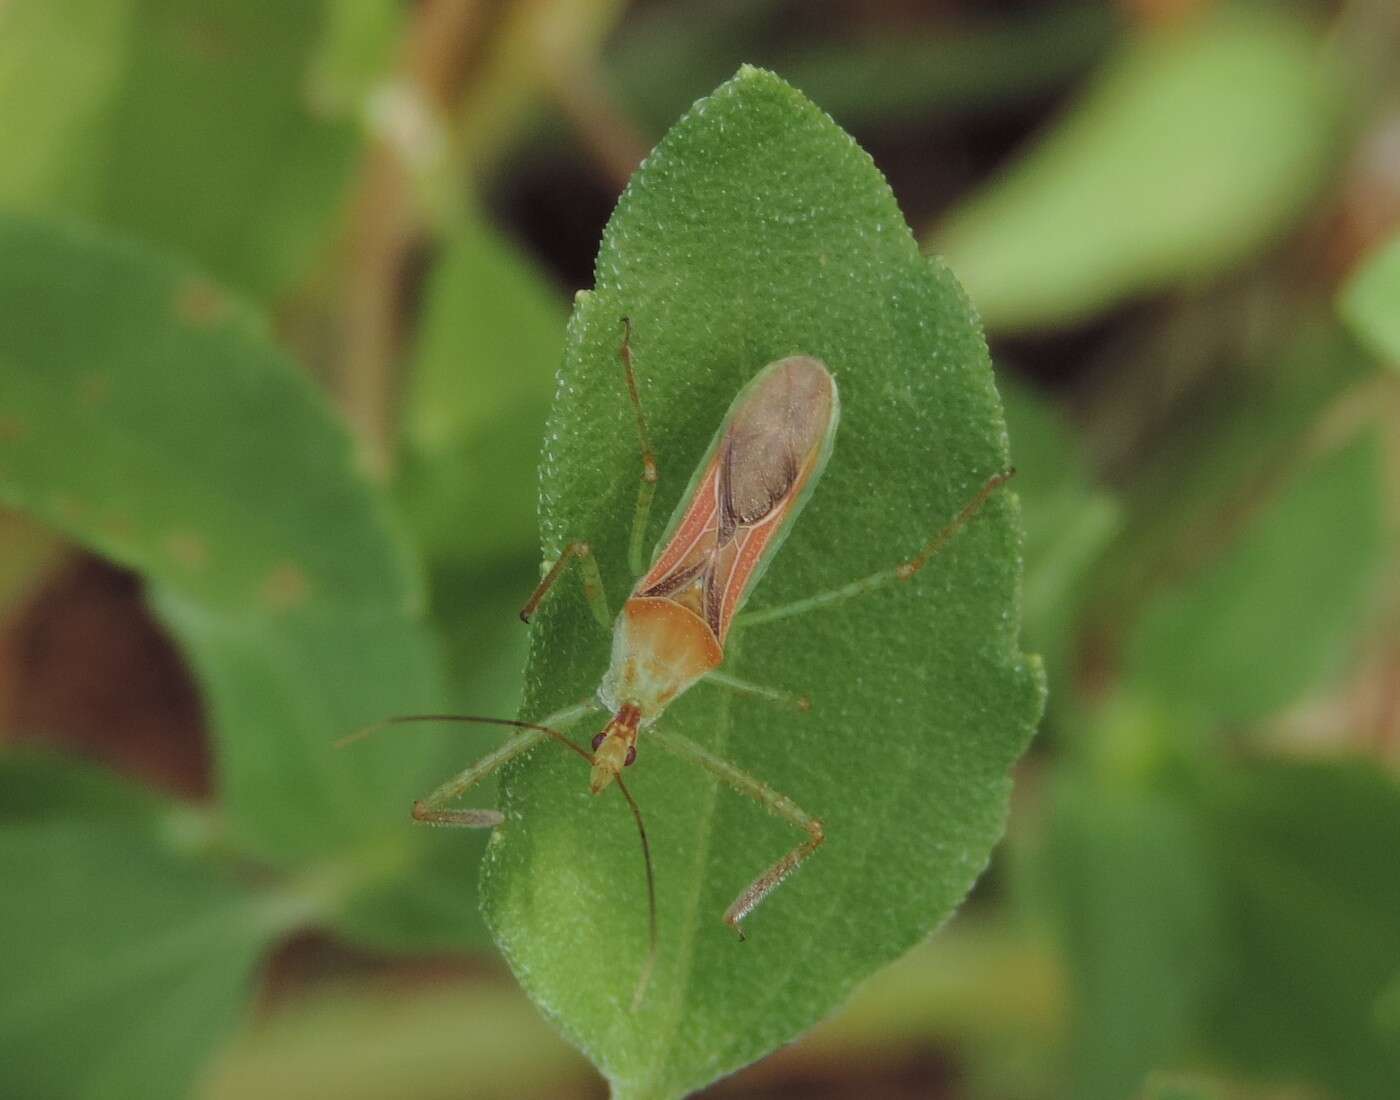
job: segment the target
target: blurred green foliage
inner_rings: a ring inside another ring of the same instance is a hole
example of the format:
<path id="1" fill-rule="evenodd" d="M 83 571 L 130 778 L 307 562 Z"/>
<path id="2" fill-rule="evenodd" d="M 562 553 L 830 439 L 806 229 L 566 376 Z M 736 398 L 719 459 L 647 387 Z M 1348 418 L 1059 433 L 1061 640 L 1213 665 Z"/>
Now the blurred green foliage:
<path id="1" fill-rule="evenodd" d="M 1017 472 L 1016 488 L 1023 501 L 1026 567 L 1023 600 L 1023 625 L 1028 649 L 1042 656 L 1050 686 L 1049 706 L 1062 705 L 1073 697 L 1071 675 L 1073 625 L 1088 594 L 1096 562 L 1122 524 L 1122 505 L 1109 493 L 1093 485 L 1088 459 L 1075 436 L 1048 398 L 1009 375 L 998 380 Z"/>
<path id="2" fill-rule="evenodd" d="M 1104 1100 L 1134 1094 L 1148 1069 L 1175 1060 L 1183 1047 L 1215 969 L 1217 904 L 1201 852 L 1206 841 L 1188 808 L 1161 793 L 1112 787 L 1073 771 L 1061 777 L 1053 793 L 1052 824 L 1047 837 L 1044 872 L 1050 879 L 1055 915 L 1075 982 L 1070 1094 L 1084 1100 Z"/>
<path id="3" fill-rule="evenodd" d="M 473 568 L 499 561 L 537 538 L 536 465 L 547 405 L 554 388 L 554 365 L 562 346 L 566 318 L 557 292 L 478 217 L 468 217 L 461 222 L 427 282 L 402 415 L 404 455 L 396 495 L 428 559 Z M 489 518 L 490 522 L 463 525 L 463 516 Z"/>
<path id="4" fill-rule="evenodd" d="M 1068 113 L 976 199 L 961 206 L 932 234 L 931 243 L 959 274 L 989 328 L 1000 331 L 1050 327 L 1078 322 L 1127 298 L 1209 276 L 1236 264 L 1272 240 L 1325 180 L 1337 147 L 1340 87 L 1309 22 L 1282 7 L 1243 7 L 1130 38 Z"/>
<path id="5" fill-rule="evenodd" d="M 0 958 L 0 1045 L 6 1091 L 24 1096 L 145 1097 L 156 1087 L 179 1096 L 203 1069 L 213 1045 L 245 1014 L 258 958 L 303 917 L 287 899 L 250 888 L 198 851 L 199 823 L 163 801 L 65 761 L 8 753 L 0 762 L 0 792 L 5 795 L 0 857 L 10 887 L 0 894 L 0 924 L 11 947 Z"/>
<path id="6" fill-rule="evenodd" d="M 358 754 L 334 754 L 329 742 L 368 715 L 422 707 L 433 702 L 433 651 L 422 621 L 421 583 L 383 505 L 356 470 L 349 438 L 327 411 L 307 378 L 259 334 L 245 310 L 200 276 L 137 249 L 23 220 L 0 221 L 0 292 L 11 320 L 0 339 L 4 402 L 12 426 L 4 451 L 3 498 L 146 575 L 149 598 L 188 652 L 201 680 L 219 739 L 221 807 L 236 842 L 273 860 L 294 861 L 332 850 L 396 821 L 421 776 L 405 765 L 423 748 L 377 744 Z"/>
<path id="7" fill-rule="evenodd" d="M 23 710 L 26 675 L 55 657 L 31 618 L 51 613 L 45 596 L 79 548 L 131 569 L 198 689 L 213 760 L 209 799 L 192 802 L 54 751 L 0 745 L 0 1094 L 56 1097 L 592 1095 L 589 1070 L 500 978 L 474 892 L 486 837 L 407 822 L 413 798 L 505 736 L 477 729 L 389 733 L 338 753 L 332 743 L 363 721 L 432 708 L 511 714 L 521 698 L 527 636 L 513 616 L 545 552 L 585 534 L 602 550 L 614 605 L 636 481 L 635 447 L 615 361 L 617 314 L 637 320 L 635 351 L 664 461 L 650 539 L 739 380 L 763 360 L 819 350 L 853 395 L 829 478 L 755 601 L 800 593 L 898 559 L 1006 444 L 1025 521 L 1024 648 L 1044 656 L 1049 718 L 1031 756 L 1018 767 L 1010 831 L 989 873 L 949 928 L 855 990 L 850 1004 L 752 1076 L 724 1086 L 732 1096 L 814 1087 L 851 1096 L 900 1082 L 901 1065 L 929 1066 L 928 1095 L 1006 1098 L 1378 1099 L 1400 1080 L 1395 423 L 1400 416 L 1392 4 L 1208 1 L 1048 4 L 1011 14 L 964 2 L 913 15 L 906 5 L 511 0 L 497 5 L 182 0 L 10 0 L 0 4 L 0 737 L 63 734 L 63 711 Z M 760 1056 L 937 923 L 980 869 L 996 830 L 1004 774 L 1030 703 L 968 670 L 1007 668 L 1010 515 L 998 509 L 966 532 L 908 594 L 759 629 L 734 652 L 751 677 L 812 692 L 814 711 L 796 716 L 747 701 L 727 751 L 826 818 L 834 839 L 756 918 L 740 971 L 715 917 L 746 876 L 790 843 L 787 829 L 654 753 L 636 770 L 658 853 L 664 948 L 691 953 L 672 1046 L 650 1081 L 673 1092 Z M 619 1078 L 632 1074 L 662 1020 L 623 1012 L 643 935 L 639 857 L 620 806 L 590 801 L 569 761 L 541 752 L 509 774 L 513 818 L 487 900 L 497 934 L 563 1028 Z M 724 115 L 725 133 L 652 159 L 618 215 L 566 346 L 568 252 L 592 200 L 702 95 L 747 60 L 770 65 L 872 149 L 996 339 L 1002 440 L 962 301 L 914 259 L 888 193 L 858 150 L 808 111 L 767 129 Z M 524 695 L 532 712 L 592 687 L 606 644 L 568 585 L 537 633 Z M 728 701 L 707 686 L 674 713 L 698 739 L 729 718 Z M 958 400 L 928 396 L 946 364 L 973 363 Z M 696 896 L 694 935 L 664 942 L 681 892 Z M 349 417 L 350 388 L 381 393 L 377 418 Z M 83 672 L 104 667 L 101 634 L 77 660 Z M 549 415 L 545 497 L 535 470 Z M 831 246 L 822 275 L 799 259 Z M 889 415 L 862 421 L 862 393 Z"/>
<path id="8" fill-rule="evenodd" d="M 192 5 L 179 0 L 80 0 L 76 6 L 21 0 L 0 14 L 0 197 L 6 206 L 87 218 L 190 256 L 218 280 L 252 295 L 267 297 L 290 288 L 327 232 L 354 165 L 354 131 L 350 125 L 314 116 L 304 94 L 305 71 L 321 33 L 321 3 L 286 5 L 276 0 L 228 0 Z"/>
<path id="9" fill-rule="evenodd" d="M 1400 368 L 1400 233 L 1377 249 L 1375 253 L 1349 281 L 1343 289 L 1339 304 L 1342 315 L 1358 337 L 1366 343 L 1383 362 L 1394 368 Z"/>
<path id="10" fill-rule="evenodd" d="M 1130 688 L 1184 714 L 1196 711 L 1213 723 L 1234 724 L 1260 720 L 1341 671 L 1355 637 L 1373 614 L 1370 598 L 1385 555 L 1378 440 L 1369 435 L 1316 458 L 1288 484 L 1267 497 L 1264 511 L 1241 524 L 1228 547 L 1181 584 L 1167 585 L 1146 604 L 1125 649 L 1124 674 Z"/>

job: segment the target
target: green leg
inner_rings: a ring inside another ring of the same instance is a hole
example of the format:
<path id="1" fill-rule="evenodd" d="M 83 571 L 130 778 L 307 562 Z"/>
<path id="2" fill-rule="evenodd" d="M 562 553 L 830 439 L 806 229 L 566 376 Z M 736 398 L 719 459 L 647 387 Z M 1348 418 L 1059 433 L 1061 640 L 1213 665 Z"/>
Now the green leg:
<path id="1" fill-rule="evenodd" d="M 645 473 L 639 491 L 629 543 L 629 566 L 634 577 L 640 577 L 645 569 L 644 555 L 646 530 L 650 510 L 656 489 L 656 477 L 655 466 L 650 466 L 652 477 L 648 480 Z"/>
<path id="2" fill-rule="evenodd" d="M 624 332 L 619 352 L 630 401 L 635 414 L 642 456 L 642 473 L 629 543 L 629 565 L 634 577 L 641 575 L 644 569 L 643 558 L 646 529 L 659 475 L 650 442 L 633 365 L 630 338 L 631 333 L 630 320 L 624 317 L 622 321 Z"/>
<path id="3" fill-rule="evenodd" d="M 590 545 L 586 541 L 576 540 L 567 544 L 559 558 L 552 563 L 519 614 L 522 621 L 527 624 L 546 596 L 563 574 L 570 562 L 577 561 L 581 569 L 584 593 L 594 617 L 605 630 L 611 630 L 613 624 L 608 607 L 606 594 L 596 560 L 592 554 Z"/>
<path id="4" fill-rule="evenodd" d="M 628 394 L 635 416 L 642 457 L 642 471 L 629 541 L 628 560 L 633 576 L 639 576 L 644 570 L 643 552 L 649 516 L 659 477 L 658 469 L 650 442 L 632 359 L 630 319 L 623 317 L 622 322 L 624 332 L 619 352 Z M 557 560 L 552 563 L 520 613 L 521 620 L 527 623 L 571 562 L 576 560 L 582 570 L 584 592 L 595 618 L 606 631 L 613 625 L 600 572 L 588 541 L 574 540 L 567 545 Z"/>
<path id="5" fill-rule="evenodd" d="M 568 727 L 587 714 L 598 709 L 591 701 L 559 711 L 537 724 L 506 720 L 444 715 L 411 716 L 396 721 L 451 721 L 512 726 L 523 731 L 413 804 L 412 819 L 426 824 L 476 828 L 488 828 L 501 824 L 504 818 L 498 811 L 483 809 L 450 809 L 446 807 L 503 765 L 548 738 L 555 740 L 590 761 L 590 755 L 563 736 L 558 727 Z"/>
<path id="6" fill-rule="evenodd" d="M 739 693 L 766 699 L 805 712 L 811 710 L 811 700 L 805 695 L 798 695 L 778 689 L 757 684 L 731 676 L 719 670 L 714 670 L 705 675 L 704 681 Z"/>
<path id="7" fill-rule="evenodd" d="M 833 589 L 784 605 L 741 614 L 735 619 L 735 626 L 751 626 L 787 618 L 851 599 L 890 583 L 907 581 L 920 571 L 980 510 L 993 493 L 1015 474 L 1014 468 L 992 476 L 953 519 L 936 533 L 914 557 L 893 567 L 882 570 Z"/>
<path id="8" fill-rule="evenodd" d="M 676 734 L 652 728 L 647 737 L 675 755 L 707 770 L 736 791 L 756 801 L 766 809 L 806 832 L 808 838 L 769 867 L 739 894 L 723 915 L 724 920 L 741 940 L 745 938 L 739 923 L 809 857 L 825 841 L 822 823 L 804 811 L 789 798 L 775 791 L 766 784 L 688 739 Z"/>

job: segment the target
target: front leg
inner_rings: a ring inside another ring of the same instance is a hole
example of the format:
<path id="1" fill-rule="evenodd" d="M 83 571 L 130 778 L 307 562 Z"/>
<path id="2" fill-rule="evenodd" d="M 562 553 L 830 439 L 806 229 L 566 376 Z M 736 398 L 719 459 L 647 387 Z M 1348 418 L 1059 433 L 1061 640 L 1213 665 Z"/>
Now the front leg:
<path id="1" fill-rule="evenodd" d="M 504 726 L 523 731 L 413 804 L 411 816 L 416 821 L 428 824 L 475 828 L 489 828 L 501 824 L 504 818 L 497 810 L 446 808 L 450 804 L 506 763 L 546 739 L 552 740 L 591 763 L 591 755 L 576 745 L 556 727 L 566 728 L 597 709 L 596 702 L 586 701 L 552 714 L 541 723 L 467 715 L 443 714 L 423 714 L 398 716 L 372 724 L 336 742 L 339 749 L 391 726 L 424 723 L 449 723 Z"/>

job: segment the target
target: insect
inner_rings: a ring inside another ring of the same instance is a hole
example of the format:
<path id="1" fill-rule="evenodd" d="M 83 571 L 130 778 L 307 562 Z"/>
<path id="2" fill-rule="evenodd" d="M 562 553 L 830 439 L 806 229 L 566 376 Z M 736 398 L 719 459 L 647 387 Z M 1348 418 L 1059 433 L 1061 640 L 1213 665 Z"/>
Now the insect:
<path id="1" fill-rule="evenodd" d="M 610 615 L 598 565 L 586 540 L 568 542 L 520 611 L 526 623 L 572 563 L 581 571 L 585 598 L 601 627 L 612 632 L 611 660 L 593 701 L 569 708 L 536 723 L 467 716 L 413 715 L 389 721 L 449 720 L 508 725 L 523 732 L 413 805 L 413 818 L 431 824 L 489 828 L 504 821 L 498 811 L 454 808 L 451 804 L 501 765 L 549 737 L 589 762 L 589 787 L 595 795 L 616 783 L 636 818 L 646 863 L 653 949 L 636 992 L 639 1000 L 655 955 L 656 933 L 654 874 L 641 812 L 621 776 L 636 760 L 640 736 L 705 769 L 739 793 L 751 798 L 806 834 L 797 845 L 761 872 L 733 901 L 722 918 L 743 940 L 741 921 L 825 842 L 822 821 L 756 778 L 689 739 L 654 725 L 669 705 L 703 677 L 731 689 L 805 707 L 806 700 L 772 688 L 747 683 L 721 673 L 726 637 L 817 485 L 831 455 L 842 410 L 836 381 L 822 360 L 797 354 L 765 365 L 736 395 L 679 503 L 648 567 L 642 569 L 641 550 L 658 476 L 632 362 L 630 322 L 624 319 L 620 358 L 641 445 L 642 473 L 628 551 L 636 581 L 615 621 Z M 808 612 L 914 576 L 1012 474 L 1009 470 L 992 475 L 970 501 L 912 559 L 829 591 L 747 615 L 747 622 L 769 621 Z M 611 716 L 585 752 L 560 730 L 599 708 Z"/>

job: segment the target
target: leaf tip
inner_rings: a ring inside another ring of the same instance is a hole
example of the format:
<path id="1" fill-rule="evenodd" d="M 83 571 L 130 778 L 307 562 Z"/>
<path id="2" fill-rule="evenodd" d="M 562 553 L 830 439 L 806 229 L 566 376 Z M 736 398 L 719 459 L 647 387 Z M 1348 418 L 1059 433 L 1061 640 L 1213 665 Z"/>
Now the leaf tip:
<path id="1" fill-rule="evenodd" d="M 780 96 L 788 101 L 816 109 L 816 105 L 801 91 L 774 71 L 748 63 L 742 63 L 732 78 L 719 87 L 710 98 L 736 94 L 764 94 Z"/>

